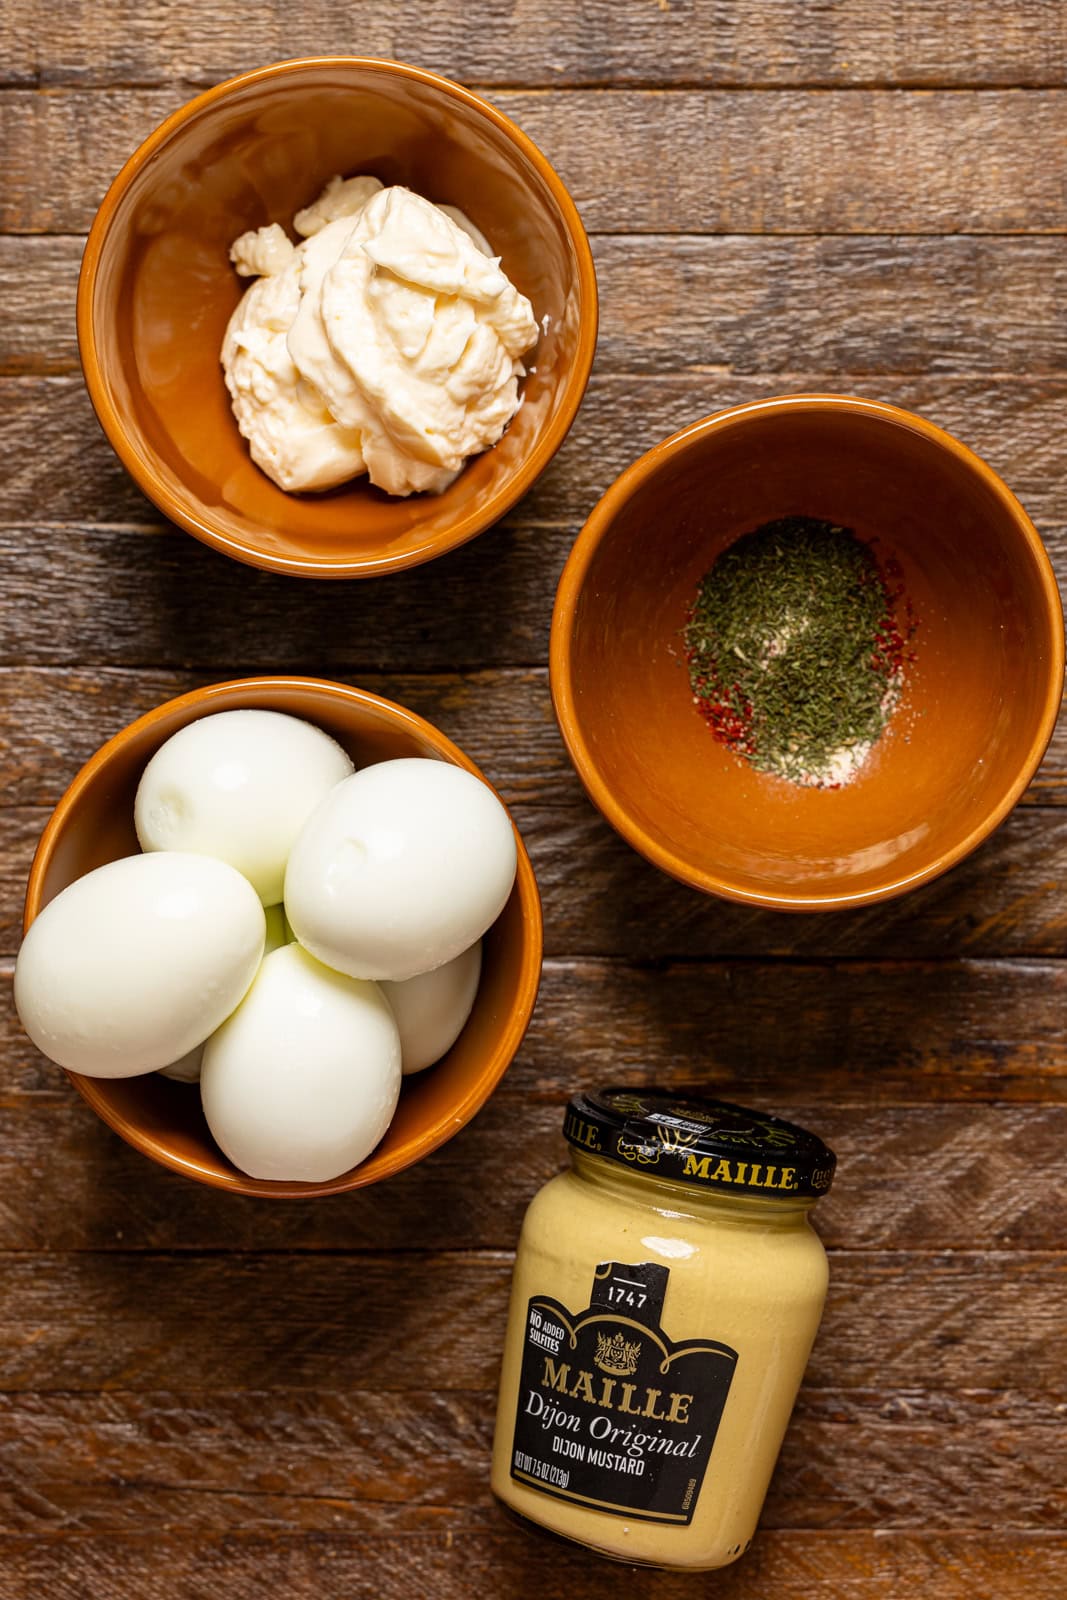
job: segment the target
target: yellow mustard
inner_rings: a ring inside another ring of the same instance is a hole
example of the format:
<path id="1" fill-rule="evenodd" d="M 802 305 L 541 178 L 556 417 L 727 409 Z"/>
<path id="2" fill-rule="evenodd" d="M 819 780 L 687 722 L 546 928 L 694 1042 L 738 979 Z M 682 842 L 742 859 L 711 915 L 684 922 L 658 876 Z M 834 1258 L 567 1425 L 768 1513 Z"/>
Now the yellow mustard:
<path id="1" fill-rule="evenodd" d="M 830 1187 L 836 1158 L 816 1136 L 778 1118 L 720 1102 L 651 1090 L 608 1089 L 572 1099 L 564 1122 L 571 1167 L 542 1188 L 527 1212 L 518 1246 L 499 1396 L 492 1476 L 494 1494 L 521 1516 L 617 1560 L 692 1570 L 718 1568 L 736 1559 L 750 1544 L 824 1306 L 828 1275 L 825 1252 L 808 1219 L 816 1199 Z"/>

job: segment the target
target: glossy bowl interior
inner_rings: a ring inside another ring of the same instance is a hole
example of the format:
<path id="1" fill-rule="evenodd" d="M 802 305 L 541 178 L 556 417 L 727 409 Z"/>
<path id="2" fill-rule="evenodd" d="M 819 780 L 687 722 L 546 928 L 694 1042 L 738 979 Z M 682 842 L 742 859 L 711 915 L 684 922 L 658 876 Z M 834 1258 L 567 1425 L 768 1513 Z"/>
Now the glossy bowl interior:
<path id="1" fill-rule="evenodd" d="M 584 394 L 596 344 L 597 302 L 592 257 L 578 214 L 557 174 L 529 139 L 495 108 L 456 84 L 414 68 L 375 59 L 339 57 L 283 63 L 249 73 L 204 93 L 169 118 L 134 154 L 111 186 L 94 223 L 84 257 L 78 299 L 79 342 L 89 394 L 112 445 L 141 488 L 174 522 L 225 553 L 256 565 L 306 576 L 362 577 L 417 564 L 461 544 L 495 522 L 534 482 L 564 438 Z M 547 330 L 528 359 L 522 406 L 499 444 L 470 462 L 444 494 L 391 498 L 361 479 L 325 494 L 287 495 L 254 465 L 234 420 L 218 357 L 226 324 L 248 282 L 238 278 L 228 258 L 229 245 L 244 230 L 275 222 L 290 230 L 292 218 L 336 174 L 368 173 L 409 187 L 435 202 L 460 205 L 482 230 Z"/>
<path id="2" fill-rule="evenodd" d="M 625 838 L 657 865 L 698 889 L 773 908 L 818 909 L 855 905 L 896 895 L 941 873 L 978 844 L 1007 815 L 1035 771 L 1055 725 L 1064 681 L 1063 621 L 1058 589 L 1042 544 L 1021 506 L 992 471 L 964 446 L 920 418 L 876 402 L 832 396 L 794 396 L 753 404 L 706 419 L 653 449 L 610 487 L 578 538 L 559 586 L 551 640 L 552 693 L 564 738 L 590 796 Z M 836 790 L 803 788 L 757 772 L 714 740 L 692 698 L 680 637 L 700 579 L 727 543 L 748 530 L 790 513 L 843 523 L 901 565 L 918 624 L 900 705 L 865 766 L 851 783 Z"/>
<path id="3" fill-rule="evenodd" d="M 494 1089 L 521 1043 L 535 1003 L 541 967 L 542 929 L 539 897 L 528 854 L 517 832 L 518 872 L 512 895 L 485 939 L 481 980 L 472 1014 L 451 1051 L 435 1066 L 404 1079 L 398 1110 L 384 1139 L 370 1157 L 351 1172 L 323 1184 L 250 1179 L 233 1167 L 211 1139 L 195 1088 L 153 1074 L 110 1080 L 67 1075 L 104 1121 L 142 1153 L 191 1178 L 241 1194 L 287 1198 L 330 1194 L 361 1187 L 398 1173 L 447 1141 L 472 1118 Z M 302 678 L 262 678 L 220 684 L 195 691 L 163 705 L 124 729 L 98 752 L 74 779 L 45 829 L 32 866 L 26 898 L 25 927 L 63 887 L 94 868 L 139 850 L 133 825 L 133 801 L 139 778 L 149 758 L 172 733 L 206 714 L 244 707 L 269 708 L 302 717 L 331 733 L 360 766 L 398 757 L 419 756 L 447 760 L 483 776 L 460 750 L 422 718 L 377 696 L 337 684 Z"/>

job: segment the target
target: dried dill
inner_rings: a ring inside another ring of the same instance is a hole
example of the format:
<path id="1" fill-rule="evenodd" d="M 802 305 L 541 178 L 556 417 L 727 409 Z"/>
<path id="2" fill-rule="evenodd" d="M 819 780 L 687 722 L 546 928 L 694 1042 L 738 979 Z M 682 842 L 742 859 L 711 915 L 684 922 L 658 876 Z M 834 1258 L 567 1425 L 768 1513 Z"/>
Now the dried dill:
<path id="1" fill-rule="evenodd" d="M 760 770 L 806 785 L 834 786 L 852 778 L 887 724 L 899 696 L 913 619 L 895 561 L 881 568 L 871 547 L 847 528 L 799 515 L 772 521 L 737 539 L 719 556 L 700 584 L 684 634 L 693 696 L 716 737 Z"/>

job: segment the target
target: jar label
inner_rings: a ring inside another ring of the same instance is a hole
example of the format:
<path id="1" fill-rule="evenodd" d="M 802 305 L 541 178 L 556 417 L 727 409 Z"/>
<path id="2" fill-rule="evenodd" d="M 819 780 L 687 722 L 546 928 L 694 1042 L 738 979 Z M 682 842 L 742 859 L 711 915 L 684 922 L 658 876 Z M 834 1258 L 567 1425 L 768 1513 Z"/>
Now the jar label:
<path id="1" fill-rule="evenodd" d="M 610 1261 L 597 1266 L 589 1306 L 576 1314 L 548 1296 L 535 1296 L 528 1302 L 510 1476 L 532 1489 L 614 1515 L 679 1525 L 692 1520 L 738 1357 L 734 1348 L 712 1340 L 687 1340 L 675 1345 L 660 1325 L 670 1270 L 653 1262 L 629 1265 Z"/>

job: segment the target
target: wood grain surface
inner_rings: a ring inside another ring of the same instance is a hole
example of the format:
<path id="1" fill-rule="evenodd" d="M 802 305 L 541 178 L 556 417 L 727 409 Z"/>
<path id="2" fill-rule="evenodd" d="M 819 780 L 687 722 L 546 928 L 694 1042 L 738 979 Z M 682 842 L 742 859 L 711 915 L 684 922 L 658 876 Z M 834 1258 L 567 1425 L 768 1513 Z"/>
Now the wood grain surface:
<path id="1" fill-rule="evenodd" d="M 546 669 L 551 598 L 577 529 L 613 476 L 665 434 L 726 404 L 820 388 L 881 397 L 924 413 L 982 453 L 1023 499 L 1067 582 L 1067 11 L 1059 0 L 468 0 L 312 0 L 299 8 L 190 0 L 0 0 L 0 460 L 0 1600 L 496 1598 L 655 1600 L 1060 1600 L 1067 1592 L 1064 1158 L 1067 1136 L 1067 728 L 1058 733 L 1025 800 L 992 839 L 943 879 L 893 904 L 838 916 L 779 916 L 696 897 L 634 856 L 589 805 L 555 732 Z M 460 743 L 500 786 L 530 846 L 545 906 L 546 960 L 538 1008 L 523 1048 L 488 1108 L 448 1146 L 389 1185 L 334 1200 L 265 1206 L 184 1183 L 139 1157 L 101 1125 L 21 1033 L 10 998 L 25 878 L 40 828 L 81 762 L 129 719 L 194 684 L 270 671 L 307 672 L 361 684 L 421 711 Z M 97 426 L 80 376 L 73 308 L 84 235 L 110 180 L 138 142 L 195 90 L 267 61 L 334 50 L 405 58 L 479 87 L 540 143 L 571 189 L 591 235 L 602 297 L 601 346 L 586 402 L 558 458 L 502 525 L 442 562 L 370 584 L 299 583 L 232 564 L 169 526 L 126 477 Z M 839 1180 L 818 1213 L 832 1268 L 831 1298 L 753 1548 L 736 1567 L 706 1579 L 614 1567 L 511 1522 L 488 1495 L 487 1466 L 512 1248 L 527 1200 L 561 1164 L 560 1109 L 574 1086 L 610 1080 L 701 1088 L 787 1113 L 819 1130 L 839 1153 Z"/>

